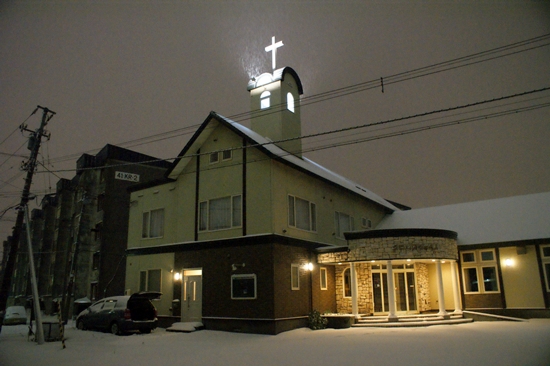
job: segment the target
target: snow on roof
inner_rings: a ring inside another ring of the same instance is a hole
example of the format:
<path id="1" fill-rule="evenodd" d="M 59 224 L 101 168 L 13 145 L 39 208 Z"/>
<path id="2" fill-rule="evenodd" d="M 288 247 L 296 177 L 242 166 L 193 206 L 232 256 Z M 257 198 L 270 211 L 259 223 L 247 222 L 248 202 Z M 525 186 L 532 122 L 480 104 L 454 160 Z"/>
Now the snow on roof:
<path id="1" fill-rule="evenodd" d="M 458 233 L 458 245 L 465 245 L 506 242 L 550 238 L 550 192 L 542 193 L 450 205 L 416 209 L 405 211 L 396 211 L 392 214 L 387 216 L 377 227 L 377 229 L 415 228 L 432 228 L 452 230 Z"/>
<path id="2" fill-rule="evenodd" d="M 242 125 L 215 113 L 216 116 L 258 144 L 259 148 L 267 150 L 267 152 L 299 168 L 340 186 L 354 193 L 364 197 L 392 211 L 396 211 L 399 209 L 386 200 L 365 188 L 350 180 L 329 170 L 326 168 L 304 157 L 299 157 L 282 149 L 274 143 L 270 141 L 248 128 Z"/>

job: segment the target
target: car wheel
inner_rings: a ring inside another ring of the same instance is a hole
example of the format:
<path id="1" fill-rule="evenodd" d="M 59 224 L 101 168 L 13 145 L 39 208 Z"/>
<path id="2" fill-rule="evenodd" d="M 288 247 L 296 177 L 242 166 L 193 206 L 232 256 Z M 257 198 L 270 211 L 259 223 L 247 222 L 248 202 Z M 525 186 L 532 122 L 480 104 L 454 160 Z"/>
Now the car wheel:
<path id="1" fill-rule="evenodd" d="M 114 321 L 111 325 L 110 330 L 112 334 L 117 335 L 121 332 L 120 331 L 118 324 L 115 322 Z"/>
<path id="2" fill-rule="evenodd" d="M 83 320 L 78 320 L 77 323 L 77 329 L 82 330 L 86 330 L 86 328 L 84 324 Z"/>

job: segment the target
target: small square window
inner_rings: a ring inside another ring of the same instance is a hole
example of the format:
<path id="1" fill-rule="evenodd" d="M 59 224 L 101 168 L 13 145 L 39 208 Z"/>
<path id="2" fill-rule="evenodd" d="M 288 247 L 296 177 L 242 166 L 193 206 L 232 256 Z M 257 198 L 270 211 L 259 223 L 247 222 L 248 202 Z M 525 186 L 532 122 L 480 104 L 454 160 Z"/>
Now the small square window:
<path id="1" fill-rule="evenodd" d="M 244 274 L 240 275 L 231 275 L 231 299 L 236 300 L 253 300 L 257 298 L 257 293 L 256 274 Z"/>
<path id="2" fill-rule="evenodd" d="M 462 261 L 465 262 L 475 262 L 475 253 L 473 252 L 465 252 L 467 253 L 462 253 Z"/>
<path id="3" fill-rule="evenodd" d="M 481 254 L 481 260 L 484 261 L 494 261 L 494 252 L 492 251 L 482 251 Z"/>
<path id="4" fill-rule="evenodd" d="M 542 247 L 542 251 L 543 257 L 550 257 L 550 246 L 544 246 L 546 247 Z"/>
<path id="5" fill-rule="evenodd" d="M 214 152 L 210 154 L 209 159 L 209 160 L 211 164 L 216 163 L 219 161 L 219 154 L 218 152 Z"/>
<path id="6" fill-rule="evenodd" d="M 222 160 L 230 160 L 232 157 L 232 150 L 224 150 L 222 153 Z"/>

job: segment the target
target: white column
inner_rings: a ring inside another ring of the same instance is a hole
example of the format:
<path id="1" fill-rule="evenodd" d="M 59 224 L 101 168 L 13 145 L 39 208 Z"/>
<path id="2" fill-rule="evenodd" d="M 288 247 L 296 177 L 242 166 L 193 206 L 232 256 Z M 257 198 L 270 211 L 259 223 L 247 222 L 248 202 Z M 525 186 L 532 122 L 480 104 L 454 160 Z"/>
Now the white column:
<path id="1" fill-rule="evenodd" d="M 397 321 L 398 319 L 396 314 L 395 297 L 395 289 L 394 282 L 392 265 L 392 261 L 388 259 L 387 264 L 387 289 L 389 305 L 388 321 Z"/>
<path id="2" fill-rule="evenodd" d="M 446 312 L 445 308 L 445 304 L 444 291 L 442 274 L 441 265 L 441 260 L 437 260 L 436 263 L 436 271 L 438 290 L 439 311 L 438 315 L 442 316 L 446 318 L 450 315 Z"/>
<path id="3" fill-rule="evenodd" d="M 458 280 L 457 275 L 457 268 L 456 261 L 452 260 L 454 261 L 450 261 L 451 271 L 451 277 L 453 289 L 454 301 L 454 314 L 462 314 L 462 312 L 460 304 L 460 297 Z"/>
<path id="4" fill-rule="evenodd" d="M 350 265 L 351 288 L 352 300 L 352 314 L 356 316 L 358 316 L 358 286 L 356 268 L 355 263 L 352 262 Z"/>

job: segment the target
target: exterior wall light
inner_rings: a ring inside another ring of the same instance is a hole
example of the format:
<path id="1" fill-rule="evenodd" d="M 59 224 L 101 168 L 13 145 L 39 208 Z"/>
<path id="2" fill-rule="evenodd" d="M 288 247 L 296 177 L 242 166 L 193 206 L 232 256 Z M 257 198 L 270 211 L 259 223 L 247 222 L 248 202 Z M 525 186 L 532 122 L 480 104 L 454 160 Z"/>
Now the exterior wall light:
<path id="1" fill-rule="evenodd" d="M 312 271 L 313 269 L 313 263 L 310 262 L 304 265 L 304 269 L 308 271 Z"/>
<path id="2" fill-rule="evenodd" d="M 174 272 L 174 276 L 173 274 L 174 281 L 180 281 L 182 278 L 182 276 L 180 272 Z"/>
<path id="3" fill-rule="evenodd" d="M 505 268 L 506 267 L 511 267 L 515 264 L 514 263 L 513 259 L 509 258 L 506 258 L 504 261 Z"/>

